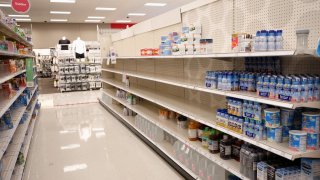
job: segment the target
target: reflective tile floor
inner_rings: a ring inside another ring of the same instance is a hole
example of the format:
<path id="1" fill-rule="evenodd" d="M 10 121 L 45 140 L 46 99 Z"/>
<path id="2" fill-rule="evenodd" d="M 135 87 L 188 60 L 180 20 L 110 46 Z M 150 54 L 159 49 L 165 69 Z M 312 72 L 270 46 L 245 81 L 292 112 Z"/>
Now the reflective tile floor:
<path id="1" fill-rule="evenodd" d="M 82 92 L 59 94 L 41 95 L 42 108 L 41 109 L 27 162 L 24 180 L 127 180 L 131 180 L 182 179 L 182 177 L 138 138 L 109 113 L 95 100 L 100 94 L 99 90 L 94 92 Z"/>

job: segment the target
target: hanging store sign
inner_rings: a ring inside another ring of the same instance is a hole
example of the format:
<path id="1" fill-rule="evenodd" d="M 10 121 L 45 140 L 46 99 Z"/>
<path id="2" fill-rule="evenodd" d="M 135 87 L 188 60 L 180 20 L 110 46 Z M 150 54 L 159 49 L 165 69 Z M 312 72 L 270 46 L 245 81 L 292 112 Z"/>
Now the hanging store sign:
<path id="1" fill-rule="evenodd" d="M 31 5 L 29 1 L 30 0 L 11 0 L 11 6 L 14 11 L 18 13 L 27 13 L 30 9 Z"/>

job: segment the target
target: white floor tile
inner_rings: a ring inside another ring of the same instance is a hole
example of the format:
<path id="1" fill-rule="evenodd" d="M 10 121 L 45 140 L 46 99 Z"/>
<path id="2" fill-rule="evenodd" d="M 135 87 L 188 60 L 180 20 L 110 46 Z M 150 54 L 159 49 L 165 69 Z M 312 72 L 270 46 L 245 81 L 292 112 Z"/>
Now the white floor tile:
<path id="1" fill-rule="evenodd" d="M 42 96 L 41 103 L 47 107 L 52 108 L 42 108 L 39 117 L 26 167 L 24 180 L 105 180 L 109 179 L 132 180 L 183 179 L 180 175 L 131 132 L 126 128 L 116 119 L 97 103 L 85 104 L 69 106 L 61 106 L 63 103 L 70 104 L 94 100 L 96 95 L 92 94 L 91 99 L 80 96 L 75 96 L 69 93 Z M 62 102 L 68 99 L 68 103 Z M 42 103 L 52 101 L 51 103 Z"/>

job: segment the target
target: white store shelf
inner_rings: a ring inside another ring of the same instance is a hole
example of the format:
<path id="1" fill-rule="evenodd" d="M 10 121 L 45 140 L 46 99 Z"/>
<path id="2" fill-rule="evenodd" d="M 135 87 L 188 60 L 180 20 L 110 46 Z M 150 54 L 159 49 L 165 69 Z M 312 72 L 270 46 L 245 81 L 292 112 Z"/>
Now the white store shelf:
<path id="1" fill-rule="evenodd" d="M 115 92 L 111 90 L 103 90 L 104 93 L 113 99 L 117 101 L 135 112 L 167 132 L 178 139 L 180 141 L 187 145 L 197 152 L 211 160 L 223 168 L 234 174 L 242 179 L 247 179 L 240 172 L 240 163 L 234 160 L 224 160 L 220 158 L 219 154 L 213 154 L 209 153 L 208 149 L 202 148 L 201 142 L 197 141 L 189 141 L 187 137 L 188 137 L 188 133 L 186 129 L 178 128 L 176 122 L 171 120 L 160 120 L 158 112 L 159 109 L 150 103 L 146 103 L 134 105 L 129 105 L 126 100 L 124 100 L 115 96 Z"/>
<path id="2" fill-rule="evenodd" d="M 3 115 L 11 106 L 22 93 L 26 88 L 27 87 L 20 87 L 20 90 L 15 93 L 17 94 L 13 97 L 9 99 L 7 97 L 1 96 L 0 97 L 0 117 L 4 116 Z"/>
<path id="3" fill-rule="evenodd" d="M 193 81 L 193 82 L 182 78 L 172 77 L 158 74 L 150 73 L 139 73 L 132 71 L 123 71 L 110 68 L 105 68 L 101 70 L 103 71 L 120 74 L 138 78 L 163 83 L 176 86 L 199 91 L 206 92 L 219 95 L 231 97 L 240 99 L 253 101 L 270 105 L 287 108 L 294 109 L 299 107 L 320 108 L 320 101 L 309 102 L 305 103 L 295 103 L 284 101 L 271 99 L 258 96 L 255 92 L 232 91 L 225 91 L 213 89 L 209 89 L 204 86 L 204 79 L 201 83 Z"/>
<path id="4" fill-rule="evenodd" d="M 12 141 L 9 145 L 7 149 L 5 154 L 2 159 L 3 167 L 2 171 L 0 172 L 1 178 L 3 180 L 10 180 L 14 169 L 15 167 L 18 156 L 23 142 L 24 142 L 25 137 L 31 118 L 36 105 L 37 100 L 37 97 L 34 97 L 34 99 L 31 105 L 28 118 L 27 119 L 24 123 L 19 125 L 12 139 Z"/>
<path id="5" fill-rule="evenodd" d="M 7 56 L 11 57 L 24 58 L 33 58 L 36 57 L 32 55 L 22 54 L 11 52 L 4 51 L 0 51 L 0 56 Z"/>
<path id="6" fill-rule="evenodd" d="M 13 136 L 16 131 L 17 128 L 24 113 L 27 107 L 28 106 L 23 106 L 25 107 L 21 107 L 16 110 L 14 110 L 12 114 L 12 119 L 13 127 L 12 129 L 8 129 L 6 130 L 0 131 L 0 160 L 3 156 L 3 155 L 7 149 L 8 146 L 11 141 Z M 33 90 L 31 99 L 32 99 L 34 94 L 37 89 L 38 86 L 36 86 Z M 29 106 L 29 104 L 31 100 L 29 100 L 28 104 Z"/>
<path id="7" fill-rule="evenodd" d="M 27 46 L 32 47 L 32 44 L 30 43 L 24 38 L 19 35 L 11 29 L 10 28 L 10 27 L 5 24 L 1 21 L 0 22 L 0 31 L 3 35 L 7 36 L 7 39 L 13 39 Z"/>
<path id="8" fill-rule="evenodd" d="M 295 53 L 295 51 L 291 50 L 286 50 L 282 51 L 273 51 L 267 52 L 269 51 L 264 52 L 260 52 L 242 53 L 241 52 L 235 53 L 217 53 L 202 55 L 189 55 L 171 56 L 127 56 L 117 57 L 117 59 L 174 59 L 193 58 L 228 58 L 247 57 L 258 57 L 277 56 L 293 56 Z"/>
<path id="9" fill-rule="evenodd" d="M 13 73 L 2 71 L 0 71 L 0 84 L 1 84 L 17 76 L 26 72 L 26 70 L 21 70 L 15 73 Z"/>
<path id="10" fill-rule="evenodd" d="M 108 104 L 99 99 L 99 100 L 103 105 L 107 107 L 119 116 L 142 135 L 149 141 L 153 144 L 163 152 L 171 159 L 176 163 L 182 168 L 195 179 L 198 179 L 198 176 L 192 172 L 192 171 L 187 168 L 181 163 L 174 158 L 173 153 L 173 149 L 172 145 L 171 147 L 165 142 L 161 142 L 159 143 L 154 141 L 137 128 L 136 127 L 134 121 L 135 123 L 135 121 L 134 117 L 130 116 L 125 116 L 122 114 L 122 110 L 118 105 L 112 104 Z"/>
<path id="11" fill-rule="evenodd" d="M 28 161 L 27 160 L 28 154 L 30 147 L 31 142 L 33 135 L 33 133 L 36 121 L 36 118 L 32 118 L 30 124 L 29 122 L 29 127 L 25 138 L 20 151 L 21 152 L 23 153 L 25 161 Z M 21 165 L 17 165 L 16 163 L 11 179 L 12 180 L 21 180 L 22 178 L 25 165 L 26 162 L 25 162 Z"/>
<path id="12" fill-rule="evenodd" d="M 215 109 L 201 104 L 196 103 L 192 101 L 188 101 L 183 98 L 179 98 L 175 96 L 158 92 L 153 92 L 153 90 L 146 88 L 138 87 L 134 87 L 126 88 L 124 84 L 119 82 L 112 79 L 102 79 L 102 83 L 103 82 L 133 94 L 143 98 L 149 101 L 169 109 L 199 122 L 206 125 L 245 141 L 269 151 L 286 158 L 292 160 L 303 157 L 316 158 L 320 158 L 320 150 L 315 151 L 299 152 L 291 151 L 288 146 L 288 142 L 280 143 L 275 143 L 269 142 L 265 140 L 261 141 L 258 141 L 241 134 L 236 133 L 220 126 L 216 125 L 215 121 L 216 117 Z"/>

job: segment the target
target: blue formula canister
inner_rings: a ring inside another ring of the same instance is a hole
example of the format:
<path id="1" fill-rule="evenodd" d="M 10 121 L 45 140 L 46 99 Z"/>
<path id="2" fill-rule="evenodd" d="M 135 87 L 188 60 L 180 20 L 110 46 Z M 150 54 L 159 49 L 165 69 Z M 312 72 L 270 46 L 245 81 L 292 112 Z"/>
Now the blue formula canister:
<path id="1" fill-rule="evenodd" d="M 294 110 L 292 109 L 288 109 L 282 108 L 281 111 L 281 125 L 284 126 L 291 126 L 293 125 L 294 117 Z"/>
<path id="2" fill-rule="evenodd" d="M 319 133 L 319 129 L 320 113 L 318 112 L 305 112 L 303 113 L 302 114 L 302 130 L 307 132 L 310 133 Z"/>
<path id="3" fill-rule="evenodd" d="M 280 126 L 281 127 L 273 128 L 268 128 L 267 131 L 267 141 L 271 142 L 275 142 L 280 143 L 282 142 L 282 127 Z"/>
<path id="4" fill-rule="evenodd" d="M 282 126 L 282 142 L 287 142 L 289 139 L 289 132 L 292 128 L 292 126 Z"/>
<path id="5" fill-rule="evenodd" d="M 294 151 L 303 152 L 307 151 L 306 150 L 307 142 L 307 132 L 296 130 L 293 130 L 289 131 L 289 148 Z"/>
<path id="6" fill-rule="evenodd" d="M 318 150 L 319 148 L 319 134 L 317 133 L 308 133 L 307 136 L 307 150 Z"/>
<path id="7" fill-rule="evenodd" d="M 271 128 L 276 128 L 280 126 L 280 109 L 276 108 L 269 108 L 264 110 L 265 120 L 265 126 Z"/>

